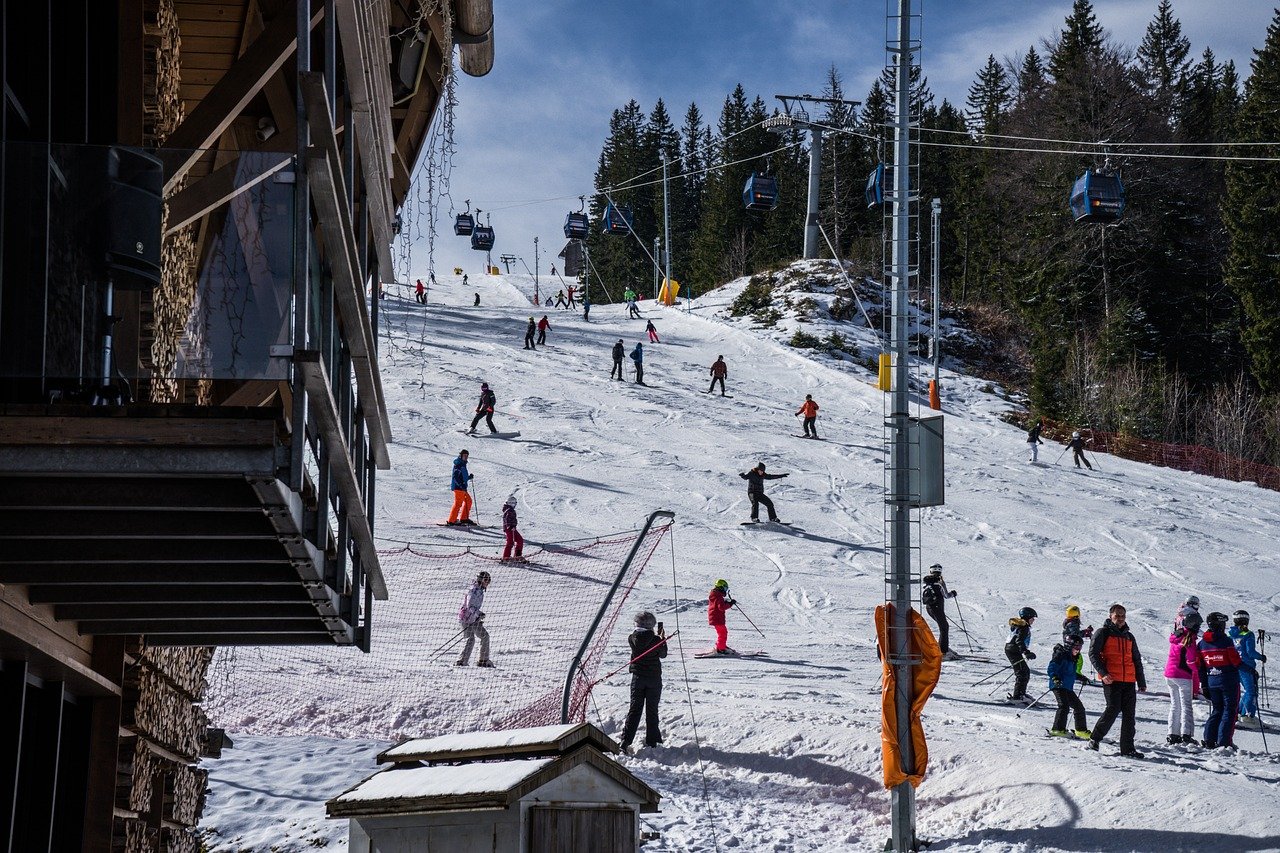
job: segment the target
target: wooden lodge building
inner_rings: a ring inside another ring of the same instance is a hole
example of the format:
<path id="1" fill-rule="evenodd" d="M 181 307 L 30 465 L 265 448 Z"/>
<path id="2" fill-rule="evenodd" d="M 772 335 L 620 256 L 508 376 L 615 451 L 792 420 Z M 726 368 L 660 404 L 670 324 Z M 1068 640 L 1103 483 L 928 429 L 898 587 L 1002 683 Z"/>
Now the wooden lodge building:
<path id="1" fill-rule="evenodd" d="M 4 103 L 0 147 L 0 851 L 193 851 L 207 783 L 198 759 L 220 748 L 199 706 L 215 646 L 333 644 L 369 648 L 377 601 L 387 595 L 374 543 L 375 473 L 388 467 L 389 428 L 378 368 L 376 284 L 394 279 L 390 245 L 454 61 L 468 74 L 485 75 L 493 64 L 492 0 L 7 0 L 0 5 Z"/>

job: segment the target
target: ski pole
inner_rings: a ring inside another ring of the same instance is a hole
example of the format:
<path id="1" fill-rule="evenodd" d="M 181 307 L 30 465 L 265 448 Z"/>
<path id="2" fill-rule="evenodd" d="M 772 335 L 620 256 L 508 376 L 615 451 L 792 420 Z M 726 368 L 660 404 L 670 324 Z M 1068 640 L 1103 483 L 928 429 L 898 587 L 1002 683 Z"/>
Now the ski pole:
<path id="1" fill-rule="evenodd" d="M 467 628 L 464 627 L 444 644 L 428 655 L 428 659 L 433 659 L 462 637 L 463 634 Z"/>
<path id="2" fill-rule="evenodd" d="M 478 502 L 478 496 L 474 484 L 474 479 L 467 481 L 472 495 L 473 504 L 473 508 L 477 517 L 479 513 Z"/>
<path id="3" fill-rule="evenodd" d="M 1052 688 L 1049 690 L 1047 690 L 1038 697 L 1034 701 L 1027 705 L 1027 710 L 1031 709 L 1043 699 L 1048 693 L 1052 692 Z"/>
<path id="4" fill-rule="evenodd" d="M 735 601 L 735 606 L 737 606 L 740 614 L 744 616 L 744 617 L 753 628 L 764 638 L 765 634 L 756 625 Z"/>
<path id="5" fill-rule="evenodd" d="M 993 695 L 1009 681 L 1013 677 L 1014 673 L 1010 667 L 1011 670 L 1001 682 L 997 683 L 993 689 L 988 692 L 989 696 Z"/>
<path id="6" fill-rule="evenodd" d="M 966 631 L 962 625 L 958 625 L 948 614 L 946 618 L 951 627 L 961 632 L 965 636 L 969 651 L 974 652 L 975 650 L 973 646 L 971 635 Z"/>
<path id="7" fill-rule="evenodd" d="M 638 661 L 668 642 L 671 639 L 678 635 L 679 629 L 670 635 L 662 637 L 659 642 L 655 644 L 645 651 L 633 658 L 625 664 L 592 682 L 592 687 L 609 678 Z"/>
<path id="8" fill-rule="evenodd" d="M 1059 464 L 1060 460 L 1065 454 L 1069 448 L 1069 446 L 1063 448 L 1063 450 L 1055 461 L 1055 465 Z"/>
<path id="9" fill-rule="evenodd" d="M 958 593 L 952 593 L 948 590 L 944 580 L 943 585 L 944 592 L 950 593 L 952 598 L 956 600 L 956 609 L 961 621 L 961 628 L 966 637 L 970 652 L 974 651 L 971 636 L 967 630 L 963 616 L 963 613 L 958 598 Z"/>
<path id="10" fill-rule="evenodd" d="M 1010 664 L 1003 667 L 974 683 L 970 686 L 978 686 L 992 678 L 1007 669 L 1011 669 L 1017 664 Z"/>

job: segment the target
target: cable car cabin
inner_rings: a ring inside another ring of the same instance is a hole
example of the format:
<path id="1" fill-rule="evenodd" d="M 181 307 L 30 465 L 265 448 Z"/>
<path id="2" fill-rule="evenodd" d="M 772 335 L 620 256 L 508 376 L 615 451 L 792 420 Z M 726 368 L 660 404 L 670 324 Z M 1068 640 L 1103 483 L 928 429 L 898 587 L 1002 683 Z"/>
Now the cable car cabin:
<path id="1" fill-rule="evenodd" d="M 1075 222 L 1109 223 L 1118 221 L 1123 215 L 1126 205 L 1124 186 L 1118 174 L 1090 170 L 1085 172 L 1075 183 L 1070 198 L 1070 206 Z"/>
<path id="2" fill-rule="evenodd" d="M 567 239 L 587 239 L 589 232 L 589 221 L 586 213 L 580 212 L 571 212 L 567 214 L 564 226 L 564 234 Z"/>
<path id="3" fill-rule="evenodd" d="M 602 233 L 624 235 L 632 231 L 633 215 L 630 206 L 608 204 L 603 219 Z"/>
<path id="4" fill-rule="evenodd" d="M 488 251 L 492 249 L 495 241 L 495 236 L 494 229 L 490 226 L 478 225 L 473 228 L 470 234 L 471 238 L 471 246 L 473 250 Z"/>
<path id="5" fill-rule="evenodd" d="M 775 209 L 778 203 L 778 192 L 777 181 L 775 177 L 759 173 L 753 173 L 745 182 L 743 190 L 743 202 L 746 209 L 765 211 Z"/>
<path id="6" fill-rule="evenodd" d="M 878 163 L 868 177 L 865 190 L 865 200 L 868 208 L 879 206 L 884 203 L 884 187 L 885 167 L 883 163 Z"/>
<path id="7" fill-rule="evenodd" d="M 472 235 L 475 225 L 474 217 L 468 213 L 463 213 L 456 216 L 454 228 L 455 235 L 460 236 L 465 236 Z"/>

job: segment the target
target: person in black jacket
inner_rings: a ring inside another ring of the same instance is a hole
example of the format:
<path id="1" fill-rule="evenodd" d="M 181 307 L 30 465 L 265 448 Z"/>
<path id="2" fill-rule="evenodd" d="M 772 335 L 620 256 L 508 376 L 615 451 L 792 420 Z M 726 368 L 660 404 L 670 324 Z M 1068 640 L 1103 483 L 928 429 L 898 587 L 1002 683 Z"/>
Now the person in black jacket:
<path id="1" fill-rule="evenodd" d="M 629 669 L 632 674 L 630 694 L 631 700 L 621 740 L 623 751 L 628 753 L 637 731 L 642 711 L 645 713 L 646 729 L 645 744 L 651 748 L 663 742 L 659 726 L 658 707 L 662 690 L 662 666 L 661 659 L 667 656 L 667 642 L 665 633 L 651 612 L 646 611 L 635 615 L 635 628 L 628 638 L 632 659 Z"/>
<path id="2" fill-rule="evenodd" d="M 1127 624 L 1126 608 L 1117 603 L 1110 606 L 1108 620 L 1094 633 L 1090 647 L 1089 658 L 1103 686 L 1106 707 L 1096 722 L 1088 746 L 1096 751 L 1118 715 L 1121 717 L 1120 756 L 1142 758 L 1144 754 L 1136 750 L 1134 743 L 1136 728 L 1136 692 L 1146 692 L 1146 684 L 1142 661 L 1136 642 Z"/>
<path id="3" fill-rule="evenodd" d="M 944 660 L 953 660 L 959 657 L 949 650 L 949 625 L 945 610 L 945 599 L 956 597 L 956 592 L 947 590 L 942 575 L 942 568 L 940 564 L 934 564 L 923 578 L 922 601 L 927 613 L 938 624 L 938 641 Z"/>
<path id="4" fill-rule="evenodd" d="M 765 473 L 766 465 L 761 461 L 756 467 L 745 473 L 740 473 L 740 477 L 748 481 L 748 496 L 751 502 L 751 522 L 759 522 L 759 508 L 762 504 L 767 510 L 770 521 L 775 522 L 779 520 L 772 502 L 764 493 L 763 480 L 780 479 L 789 476 L 788 474 L 773 475 Z"/>
<path id="5" fill-rule="evenodd" d="M 1026 440 L 1030 447 L 1030 457 L 1029 462 L 1034 463 L 1038 462 L 1038 447 L 1044 443 L 1040 436 L 1043 426 L 1043 419 L 1037 419 L 1028 431 Z"/>
<path id="6" fill-rule="evenodd" d="M 1092 470 L 1092 466 L 1084 454 L 1086 440 L 1082 438 L 1081 434 L 1077 431 L 1073 431 L 1071 439 L 1067 447 L 1073 451 L 1073 460 L 1076 468 L 1079 469 L 1082 462 L 1087 469 Z"/>
<path id="7" fill-rule="evenodd" d="M 615 374 L 618 381 L 623 381 L 623 360 L 625 353 L 625 347 L 622 339 L 619 339 L 612 349 L 613 366 L 611 370 L 610 379 L 614 378 Z"/>
<path id="8" fill-rule="evenodd" d="M 536 349 L 535 340 L 536 330 L 537 332 L 536 322 L 533 317 L 529 317 L 525 333 L 524 349 Z"/>
<path id="9" fill-rule="evenodd" d="M 1030 698 L 1026 692 L 1031 672 L 1027 661 L 1036 658 L 1035 653 L 1030 650 L 1031 629 L 1038 615 L 1034 609 L 1028 606 L 1020 609 L 1017 616 L 1007 620 L 1010 630 L 1004 649 L 1006 655 L 1012 666 L 1015 676 L 1013 691 L 1006 698 L 1011 701 L 1029 702 Z"/>
<path id="10" fill-rule="evenodd" d="M 485 419 L 491 433 L 497 433 L 496 427 L 493 422 L 493 415 L 496 402 L 496 396 L 487 383 L 482 383 L 479 401 L 475 411 L 475 415 L 467 434 L 474 434 L 477 426 L 481 419 Z"/>

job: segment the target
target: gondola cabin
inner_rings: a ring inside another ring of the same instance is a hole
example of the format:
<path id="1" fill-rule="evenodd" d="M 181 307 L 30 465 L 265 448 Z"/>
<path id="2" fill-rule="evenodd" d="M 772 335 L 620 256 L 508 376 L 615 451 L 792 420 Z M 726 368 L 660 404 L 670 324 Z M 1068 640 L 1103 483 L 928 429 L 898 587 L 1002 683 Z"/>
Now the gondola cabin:
<path id="1" fill-rule="evenodd" d="M 1118 221 L 1123 215 L 1126 205 L 1125 189 L 1118 173 L 1088 170 L 1075 182 L 1070 199 L 1070 206 L 1075 222 L 1109 223 Z"/>
<path id="2" fill-rule="evenodd" d="M 778 202 L 778 189 L 776 177 L 760 173 L 753 173 L 745 182 L 743 190 L 743 201 L 745 208 L 749 210 L 766 211 L 776 209 Z"/>
<path id="3" fill-rule="evenodd" d="M 883 163 L 878 163 L 868 177 L 865 190 L 865 200 L 868 208 L 879 206 L 884 203 L 884 189 L 885 167 Z"/>
<path id="4" fill-rule="evenodd" d="M 589 233 L 589 221 L 586 213 L 580 212 L 571 212 L 567 214 L 564 226 L 564 236 L 568 239 L 586 239 Z"/>
<path id="5" fill-rule="evenodd" d="M 492 249 L 495 241 L 495 236 L 494 229 L 490 226 L 480 225 L 476 225 L 470 233 L 471 239 L 471 246 L 473 250 L 488 251 Z"/>
<path id="6" fill-rule="evenodd" d="M 455 235 L 460 236 L 467 236 L 472 235 L 475 227 L 474 217 L 469 213 L 463 213 L 456 216 L 454 228 Z"/>
<path id="7" fill-rule="evenodd" d="M 633 215 L 630 206 L 609 204 L 606 208 L 602 226 L 602 233 L 624 235 L 632 231 Z"/>

